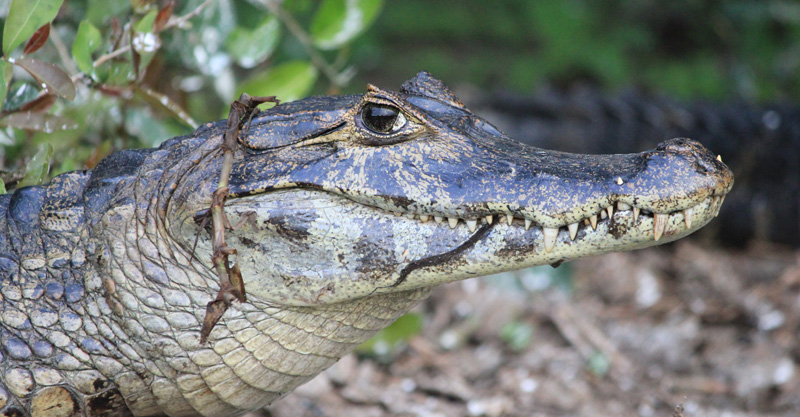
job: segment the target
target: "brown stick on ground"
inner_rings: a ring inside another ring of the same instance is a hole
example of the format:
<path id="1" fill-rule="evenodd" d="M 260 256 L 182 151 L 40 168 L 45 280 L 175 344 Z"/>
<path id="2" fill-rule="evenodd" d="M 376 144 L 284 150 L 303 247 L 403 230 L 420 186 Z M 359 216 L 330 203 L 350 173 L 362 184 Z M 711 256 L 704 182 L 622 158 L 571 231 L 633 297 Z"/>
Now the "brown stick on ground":
<path id="1" fill-rule="evenodd" d="M 234 300 L 246 302 L 246 293 L 242 276 L 237 262 L 230 266 L 229 255 L 236 255 L 236 250 L 227 246 L 225 242 L 225 229 L 230 228 L 230 224 L 224 212 L 224 204 L 229 192 L 228 183 L 240 133 L 243 127 L 247 126 L 252 118 L 258 111 L 257 106 L 266 102 L 280 103 L 275 97 L 252 97 L 244 93 L 238 99 L 232 103 L 221 147 L 223 154 L 223 162 L 217 190 L 213 192 L 211 206 L 207 214 L 211 216 L 212 224 L 212 262 L 219 279 L 220 288 L 216 299 L 208 303 L 201 331 L 201 344 L 206 342 L 210 332 Z"/>

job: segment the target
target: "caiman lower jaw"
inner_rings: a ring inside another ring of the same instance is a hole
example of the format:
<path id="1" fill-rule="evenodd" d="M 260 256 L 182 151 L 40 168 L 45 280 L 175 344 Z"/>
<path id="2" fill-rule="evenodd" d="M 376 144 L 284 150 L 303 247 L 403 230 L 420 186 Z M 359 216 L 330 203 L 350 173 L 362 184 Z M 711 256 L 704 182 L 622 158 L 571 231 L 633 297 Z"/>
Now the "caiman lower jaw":
<path id="1" fill-rule="evenodd" d="M 722 198 L 710 196 L 690 208 L 669 213 L 653 214 L 618 204 L 582 221 L 556 228 L 542 227 L 514 217 L 492 215 L 490 227 L 487 218 L 475 219 L 475 231 L 469 231 L 473 219 L 456 218 L 452 229 L 443 216 L 439 224 L 433 215 L 402 214 L 359 203 L 340 194 L 304 188 L 293 188 L 227 200 L 225 210 L 231 223 L 242 225 L 226 232 L 226 243 L 238 251 L 237 259 L 244 276 L 249 297 L 280 305 L 307 306 L 338 303 L 374 295 L 434 286 L 461 279 L 539 265 L 551 264 L 609 252 L 638 249 L 677 239 L 693 232 L 712 219 L 719 209 Z M 175 234 L 189 251 L 197 239 L 198 225 L 190 216 L 173 224 L 181 225 Z M 208 259 L 211 250 L 209 241 L 204 233 L 197 242 L 196 259 Z"/>
<path id="2" fill-rule="evenodd" d="M 555 246 L 559 233 L 564 229 L 572 242 L 577 238 L 580 231 L 590 227 L 593 231 L 597 229 L 598 222 L 614 217 L 615 213 L 629 219 L 634 224 L 644 217 L 652 219 L 652 238 L 654 242 L 659 240 L 666 234 L 672 234 L 680 230 L 669 230 L 667 225 L 673 224 L 672 219 L 677 218 L 685 227 L 685 231 L 691 233 L 718 215 L 721 206 L 726 195 L 713 195 L 707 197 L 691 207 L 666 213 L 656 213 L 630 205 L 621 201 L 601 209 L 598 213 L 578 221 L 557 228 L 540 226 L 530 219 L 517 217 L 510 214 L 502 214 L 488 215 L 481 218 L 464 218 L 443 216 L 431 214 L 419 214 L 407 212 L 394 212 L 395 215 L 425 223 L 431 221 L 441 224 L 446 224 L 452 229 L 465 226 L 474 233 L 481 224 L 492 224 L 496 221 L 509 226 L 524 227 L 526 231 L 533 227 L 541 228 L 543 239 L 543 246 L 547 253 L 551 252 Z"/>

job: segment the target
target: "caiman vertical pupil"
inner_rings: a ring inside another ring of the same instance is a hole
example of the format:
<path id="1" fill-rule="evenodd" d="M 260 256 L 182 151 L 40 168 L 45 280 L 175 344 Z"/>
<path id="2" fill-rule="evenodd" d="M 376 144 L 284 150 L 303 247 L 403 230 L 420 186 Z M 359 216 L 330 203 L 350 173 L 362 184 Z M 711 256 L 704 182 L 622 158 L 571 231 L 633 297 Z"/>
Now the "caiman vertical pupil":
<path id="1" fill-rule="evenodd" d="M 361 117 L 366 127 L 378 133 L 385 134 L 390 133 L 394 130 L 400 111 L 395 107 L 384 105 L 370 103 L 363 108 Z"/>

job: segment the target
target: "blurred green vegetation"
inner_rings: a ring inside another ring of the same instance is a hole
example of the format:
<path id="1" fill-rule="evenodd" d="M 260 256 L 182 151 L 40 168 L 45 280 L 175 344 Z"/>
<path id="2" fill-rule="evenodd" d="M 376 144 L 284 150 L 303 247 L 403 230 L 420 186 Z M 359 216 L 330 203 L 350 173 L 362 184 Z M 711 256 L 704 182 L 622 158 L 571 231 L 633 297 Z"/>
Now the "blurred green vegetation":
<path id="1" fill-rule="evenodd" d="M 718 100 L 737 98 L 753 101 L 798 98 L 800 91 L 800 2 L 775 0 L 757 1 L 727 1 L 585 0 L 539 1 L 511 0 L 487 2 L 476 0 L 406 0 L 387 7 L 371 31 L 355 42 L 360 51 L 357 64 L 368 80 L 383 79 L 397 83 L 423 68 L 452 84 L 468 83 L 483 89 L 505 89 L 527 93 L 545 84 L 568 87 L 577 82 L 608 89 L 636 86 L 682 98 L 700 97 Z"/>
<path id="2" fill-rule="evenodd" d="M 422 330 L 423 317 L 418 313 L 407 313 L 399 318 L 392 324 L 382 329 L 373 337 L 356 348 L 355 352 L 359 355 L 373 357 L 379 360 L 389 360 L 399 351 L 406 346 L 408 341 L 418 334 Z"/>
<path id="3" fill-rule="evenodd" d="M 388 3 L 378 0 L 210 0 L 188 0 L 175 3 L 168 21 L 158 17 L 171 3 L 161 0 L 70 0 L 60 7 L 47 42 L 28 56 L 57 66 L 72 77 L 78 92 L 72 101 L 44 89 L 18 65 L 12 65 L 33 29 L 18 29 L 5 45 L 16 42 L 17 47 L 5 52 L 0 73 L 12 80 L 0 93 L 8 93 L 0 120 L 0 178 L 18 185 L 44 181 L 60 172 L 92 166 L 111 151 L 124 147 L 151 147 L 172 136 L 189 133 L 199 122 L 223 118 L 231 101 L 242 91 L 255 95 L 277 95 L 285 102 L 305 95 L 363 91 L 366 82 L 393 89 L 422 68 L 453 85 L 485 90 L 505 89 L 527 94 L 544 85 L 567 88 L 578 83 L 611 90 L 633 86 L 682 98 L 766 100 L 796 100 L 800 92 L 800 3 L 792 1 L 732 1 L 578 0 L 548 1 L 410 0 Z M 53 146 L 53 162 L 38 179 L 27 174 L 28 161 L 47 145 Z M 6 1 L 0 13 L 5 28 L 9 5 L 22 9 L 35 7 L 24 0 Z M 27 105 L 39 119 L 21 121 L 19 115 Z M 40 23 L 51 20 L 54 12 L 33 13 Z M 128 51 L 108 57 L 131 45 L 137 54 Z M 44 0 L 38 3 L 62 4 L 61 0 Z M 52 119 L 47 130 L 41 117 Z"/>
<path id="4" fill-rule="evenodd" d="M 253 95 L 276 95 L 285 102 L 308 96 L 315 86 L 334 93 L 347 84 L 355 72 L 351 62 L 351 42 L 371 26 L 383 8 L 383 0 L 251 0 L 190 0 L 178 2 L 167 0 L 8 0 L 0 3 L 3 32 L 3 56 L 0 62 L 0 100 L 3 104 L 0 116 L 0 184 L 10 188 L 41 183 L 64 171 L 91 167 L 115 149 L 138 147 L 152 147 L 173 136 L 190 133 L 201 122 L 225 118 L 230 104 L 244 90 Z M 34 165 L 27 162 L 38 155 Z"/>

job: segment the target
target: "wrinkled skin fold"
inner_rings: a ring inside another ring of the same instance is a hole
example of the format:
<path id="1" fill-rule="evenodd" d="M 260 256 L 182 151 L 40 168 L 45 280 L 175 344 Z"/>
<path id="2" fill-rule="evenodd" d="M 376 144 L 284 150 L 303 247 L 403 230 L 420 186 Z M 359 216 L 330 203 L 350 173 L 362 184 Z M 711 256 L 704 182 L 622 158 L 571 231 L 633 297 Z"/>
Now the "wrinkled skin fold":
<path id="1" fill-rule="evenodd" d="M 220 173 L 222 124 L 210 124 L 187 136 L 166 141 L 159 149 L 118 152 L 91 171 L 63 174 L 47 186 L 25 188 L 0 198 L 0 270 L 2 274 L 3 313 L 0 409 L 30 414 L 47 403 L 85 415 L 237 415 L 272 402 L 319 373 L 427 296 L 432 288 L 446 282 L 535 265 L 559 263 L 584 256 L 646 247 L 684 237 L 712 220 L 734 180 L 729 169 L 697 141 L 674 138 L 647 152 L 624 155 L 577 155 L 526 147 L 471 113 L 441 82 L 423 72 L 394 92 L 372 86 L 361 96 L 315 97 L 284 104 L 259 114 L 243 132 L 230 179 L 231 195 L 224 208 L 235 228 L 226 233 L 227 244 L 237 250 L 249 301 L 230 308 L 202 346 L 198 335 L 206 305 L 219 290 L 210 263 L 211 242 L 198 220 L 208 208 Z"/>

